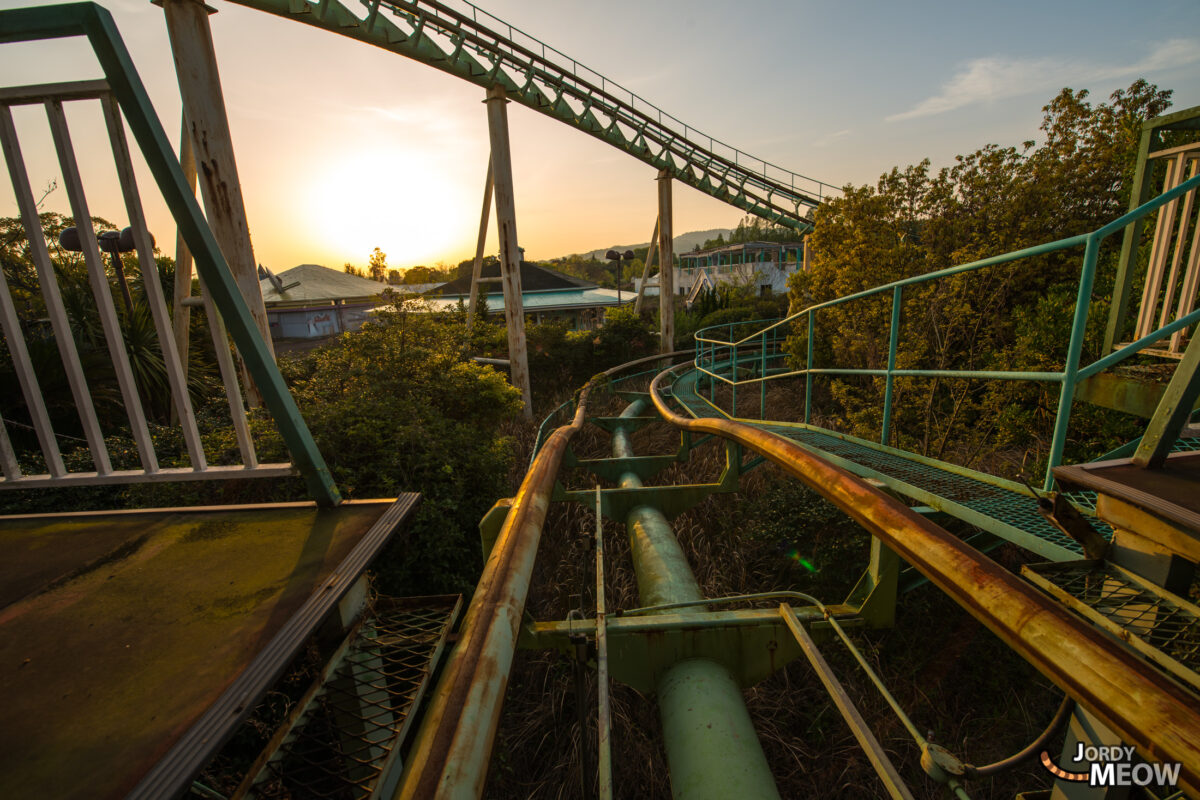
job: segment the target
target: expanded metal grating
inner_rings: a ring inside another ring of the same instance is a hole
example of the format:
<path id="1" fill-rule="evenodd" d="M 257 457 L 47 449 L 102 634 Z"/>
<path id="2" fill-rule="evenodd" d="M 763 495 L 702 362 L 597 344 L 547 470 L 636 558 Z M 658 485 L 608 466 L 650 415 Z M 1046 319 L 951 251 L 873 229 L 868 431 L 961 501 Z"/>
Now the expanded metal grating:
<path id="1" fill-rule="evenodd" d="M 854 463 L 877 476 L 892 478 L 1004 524 L 990 527 L 975 518 L 968 521 L 1010 541 L 1014 540 L 1013 527 L 1031 538 L 1026 541 L 1015 540 L 1017 544 L 1028 547 L 1037 540 L 1056 546 L 1060 551 L 1043 548 L 1043 555 L 1060 560 L 1083 555 L 1082 547 L 1048 522 L 1039 512 L 1036 500 L 1028 495 L 976 479 L 966 475 L 816 431 L 767 423 L 752 423 L 761 428 Z M 715 412 L 696 394 L 694 372 L 675 382 L 675 397 L 697 416 L 711 416 Z M 1100 520 L 1092 519 L 1092 524 L 1107 539 L 1111 539 L 1112 529 Z M 1081 503 L 1080 507 L 1087 512 L 1094 513 L 1094 499 L 1089 503 Z M 953 507 L 944 510 L 954 514 Z"/>
<path id="2" fill-rule="evenodd" d="M 366 798 L 398 778 L 400 764 L 397 752 L 413 723 L 413 712 L 426 689 L 460 609 L 461 599 L 458 595 L 402 599 L 382 598 L 339 649 L 319 681 L 309 692 L 292 718 L 276 735 L 235 797 L 299 800 L 303 799 L 356 800 Z"/>
<path id="3" fill-rule="evenodd" d="M 1126 641 L 1140 653 L 1188 684 L 1200 689 L 1200 608 L 1114 565 L 1095 561 L 1080 561 L 1054 564 L 1027 565 L 1021 570 L 1031 581 L 1100 627 Z"/>
<path id="4" fill-rule="evenodd" d="M 1187 452 L 1200 451 L 1200 438 L 1196 437 L 1183 437 L 1176 440 L 1172 448 L 1171 452 Z"/>

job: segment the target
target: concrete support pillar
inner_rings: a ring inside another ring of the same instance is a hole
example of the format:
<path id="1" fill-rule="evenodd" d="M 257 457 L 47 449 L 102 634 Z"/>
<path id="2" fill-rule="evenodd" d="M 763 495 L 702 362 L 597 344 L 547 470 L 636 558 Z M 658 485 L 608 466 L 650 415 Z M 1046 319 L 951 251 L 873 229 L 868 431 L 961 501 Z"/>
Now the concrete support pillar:
<path id="1" fill-rule="evenodd" d="M 524 417 L 532 421 L 533 414 L 524 322 L 518 241 L 515 214 L 515 202 L 506 107 L 507 101 L 504 86 L 496 85 L 488 90 L 486 102 L 490 136 L 493 185 L 501 259 L 501 270 L 509 351 L 511 383 L 520 390 L 524 404 Z"/>
<path id="2" fill-rule="evenodd" d="M 269 351 L 274 353 L 254 257 L 208 18 L 210 9 L 198 0 L 163 0 L 163 8 L 174 58 L 185 118 L 188 125 L 208 222 Z M 261 396 L 244 366 L 242 375 L 248 401 L 253 405 L 261 405 Z"/>
<path id="3" fill-rule="evenodd" d="M 659 261 L 660 320 L 661 324 L 660 353 L 674 353 L 674 303 L 672 194 L 671 177 L 667 170 L 661 170 L 658 177 L 659 225 Z"/>
<path id="4" fill-rule="evenodd" d="M 468 333 L 472 330 L 473 322 L 477 307 L 483 257 L 487 232 L 488 221 L 491 211 L 493 187 L 493 172 L 492 159 L 489 155 L 477 243 L 477 247 L 473 264 L 466 327 Z"/>

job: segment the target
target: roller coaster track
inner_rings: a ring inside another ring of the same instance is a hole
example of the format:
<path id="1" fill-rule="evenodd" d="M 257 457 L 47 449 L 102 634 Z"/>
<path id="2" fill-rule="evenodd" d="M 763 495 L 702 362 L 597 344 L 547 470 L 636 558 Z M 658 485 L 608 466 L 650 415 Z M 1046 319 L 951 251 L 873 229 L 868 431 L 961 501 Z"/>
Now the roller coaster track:
<path id="1" fill-rule="evenodd" d="M 481 796 L 516 647 L 521 646 L 595 655 L 598 671 L 600 796 L 611 797 L 611 759 L 606 757 L 607 675 L 658 696 L 672 783 L 702 787 L 709 798 L 778 796 L 739 693 L 801 655 L 808 659 L 893 798 L 913 796 L 816 648 L 839 636 L 869 672 L 845 629 L 890 625 L 902 559 L 1150 761 L 1176 762 L 1183 790 L 1200 793 L 1200 607 L 1102 559 L 1079 559 L 1084 548 L 1046 523 L 1037 491 L 889 446 L 891 386 L 894 377 L 1048 381 L 1060 385 L 1060 404 L 1049 468 L 1057 466 L 1077 383 L 1200 321 L 1197 310 L 1088 365 L 1079 360 L 1101 240 L 1199 187 L 1195 177 L 1093 233 L 903 281 L 805 309 L 785 320 L 701 330 L 691 359 L 662 368 L 683 355 L 655 356 L 608 371 L 545 420 L 530 466 L 515 497 L 497 504 L 483 522 L 486 564 L 459 633 L 450 638 L 455 609 L 379 636 L 373 621 L 338 648 L 349 660 L 343 675 L 367 675 L 352 696 L 371 705 L 358 725 L 386 712 L 387 736 L 366 729 L 369 748 L 344 757 L 353 770 L 380 777 L 378 795 L 415 798 Z M 874 537 L 870 566 L 844 603 L 827 603 L 795 591 L 704 599 L 670 528 L 669 518 L 713 494 L 736 491 L 742 474 L 768 461 L 827 499 Z M 955 372 L 897 368 L 898 326 L 904 287 L 1072 247 L 1084 247 L 1075 322 L 1062 369 L 1048 372 Z M 478 24 L 435 3 L 392 3 L 382 9 L 408 21 L 405 31 L 383 18 L 378 2 L 361 21 L 338 4 L 293 1 L 274 10 L 380 43 L 485 86 L 502 84 L 519 100 L 598 136 L 693 184 L 720 160 L 711 150 L 701 151 L 639 111 L 641 128 L 627 129 L 637 97 L 621 112 L 606 85 L 550 72 L 556 51 L 535 52 Z M 335 506 L 340 499 L 282 378 L 259 336 L 107 13 L 88 3 L 5 13 L 0 42 L 77 35 L 91 38 L 109 83 L 72 84 L 65 92 L 116 98 L 233 337 L 260 377 L 269 409 L 291 427 L 281 431 L 314 495 Z M 574 500 L 596 509 L 596 614 L 534 622 L 524 612 L 549 504 Z M 817 311 L 881 293 L 893 299 L 887 368 L 818 367 L 812 359 Z M 808 424 L 813 380 L 825 375 L 867 375 L 886 384 L 880 442 L 871 442 Z M 606 615 L 602 517 L 626 521 L 643 607 Z M 1055 562 L 1017 576 L 938 524 L 935 512 L 950 515 Z M 443 641 L 454 643 L 423 713 L 412 694 L 402 713 L 381 695 L 404 687 L 399 674 L 373 685 L 386 646 L 418 663 L 422 689 L 438 668 Z M 961 799 L 964 783 L 995 772 L 967 764 L 923 738 L 871 673 L 920 750 L 922 768 Z M 706 441 L 724 446 L 726 467 L 716 483 L 687 485 L 644 484 Z M 765 173 L 743 170 L 737 154 L 714 173 L 742 192 L 733 201 L 754 214 L 781 213 Z M 767 419 L 767 382 L 792 378 L 804 384 L 806 422 Z M 671 454 L 636 455 L 630 437 L 640 426 L 659 423 L 679 430 L 681 447 Z M 613 458 L 579 459 L 570 446 L 585 423 L 611 433 Z M 614 486 L 572 490 L 559 484 L 563 467 L 579 468 Z M 605 391 L 630 403 L 618 417 L 598 417 L 590 405 Z M 786 342 L 806 324 L 808 354 L 798 370 Z M 1123 627 L 1104 611 L 1115 597 L 1138 613 Z M 746 414 L 755 396 L 736 392 L 747 384 L 759 389 L 759 418 Z M 415 719 L 421 729 L 408 749 L 399 738 Z M 776 601 L 777 607 L 727 610 L 731 604 Z M 1197 398 L 1185 391 L 1175 405 L 1187 415 Z M 1200 439 L 1179 439 L 1170 447 L 1200 450 Z M 796 210 L 818 198 L 792 190 Z M 1200 345 L 1191 344 L 1186 356 L 1194 373 Z M 604 107 L 631 116 L 599 121 Z M 1064 574 L 1084 586 L 1071 599 Z M 236 714 L 245 711 L 248 695 L 235 694 Z M 286 727 L 272 742 L 295 741 Z M 304 707 L 321 706 L 314 693 Z"/>
<path id="2" fill-rule="evenodd" d="M 766 220 L 803 232 L 812 228 L 808 213 L 837 188 L 759 159 L 705 135 L 578 62 L 463 0 L 452 5 L 434 0 L 364 0 L 361 17 L 336 0 L 230 0 L 235 3 L 321 28 L 397 53 L 487 89 L 501 84 L 510 99 L 591 135 L 698 190 Z"/>

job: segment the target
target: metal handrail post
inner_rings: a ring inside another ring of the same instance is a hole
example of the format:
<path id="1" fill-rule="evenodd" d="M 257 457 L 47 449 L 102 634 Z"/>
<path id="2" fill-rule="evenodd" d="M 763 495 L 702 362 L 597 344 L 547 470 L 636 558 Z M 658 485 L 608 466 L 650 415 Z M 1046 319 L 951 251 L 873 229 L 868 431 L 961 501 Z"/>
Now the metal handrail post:
<path id="1" fill-rule="evenodd" d="M 732 345 L 731 350 L 730 375 L 731 379 L 731 400 L 730 417 L 738 417 L 737 410 L 738 362 L 737 345 Z"/>
<path id="2" fill-rule="evenodd" d="M 765 421 L 766 382 L 767 346 L 766 335 L 764 332 L 760 348 L 760 372 L 759 376 L 760 390 L 760 419 Z"/>
<path id="3" fill-rule="evenodd" d="M 815 311 L 810 310 L 808 316 L 807 353 L 805 367 L 806 390 L 805 403 L 805 415 L 804 420 L 806 424 L 810 423 L 811 418 L 812 396 L 812 366 L 814 346 L 814 321 Z"/>
<path id="4" fill-rule="evenodd" d="M 1079 365 L 1083 344 L 1101 236 L 1094 234 L 1087 238 L 1069 345 L 1064 366 L 1059 402 L 1043 488 L 1048 491 L 1053 487 L 1054 479 L 1052 471 L 1061 461 L 1065 447 L 1068 420 L 1078 378 Z"/>
<path id="5" fill-rule="evenodd" d="M 893 292 L 887 374 L 885 380 L 885 391 L 882 426 L 880 442 L 886 445 L 889 440 L 893 392 L 894 373 L 897 353 L 902 287 L 896 286 Z"/>

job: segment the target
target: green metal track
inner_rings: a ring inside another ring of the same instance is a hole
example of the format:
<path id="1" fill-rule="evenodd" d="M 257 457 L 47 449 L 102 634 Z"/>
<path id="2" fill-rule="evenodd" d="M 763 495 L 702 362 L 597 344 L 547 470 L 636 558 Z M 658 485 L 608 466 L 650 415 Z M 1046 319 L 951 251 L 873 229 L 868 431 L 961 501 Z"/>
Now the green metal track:
<path id="1" fill-rule="evenodd" d="M 389 50 L 483 87 L 502 85 L 512 100 L 584 132 L 705 193 L 766 220 L 803 232 L 812 228 L 808 214 L 836 187 L 808 178 L 749 155 L 701 133 L 587 67 L 464 0 L 448 4 L 431 0 L 364 0 L 358 14 L 335 0 L 230 0 L 235 3 L 305 23 Z"/>
<path id="2" fill-rule="evenodd" d="M 741 421 L 793 440 L 858 475 L 878 480 L 897 493 L 961 519 L 977 527 L 1053 561 L 1067 561 L 1082 558 L 1081 546 L 1045 520 L 1038 510 L 1037 502 L 1024 488 L 1004 486 L 1006 482 L 990 476 L 811 426 L 742 420 Z M 672 385 L 674 398 L 694 417 L 710 417 L 722 414 L 696 392 L 699 373 L 690 370 Z M 1111 538 L 1112 529 L 1098 520 L 1092 522 L 1107 538 Z"/>

